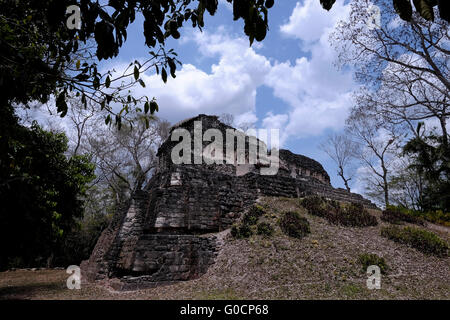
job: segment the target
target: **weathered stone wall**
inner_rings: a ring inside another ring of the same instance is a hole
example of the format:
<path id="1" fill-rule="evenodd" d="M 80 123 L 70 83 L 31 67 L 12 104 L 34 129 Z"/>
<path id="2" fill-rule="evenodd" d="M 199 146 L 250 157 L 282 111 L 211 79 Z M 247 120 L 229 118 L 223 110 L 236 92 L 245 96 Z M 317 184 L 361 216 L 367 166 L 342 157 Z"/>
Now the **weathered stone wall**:
<path id="1" fill-rule="evenodd" d="M 229 228 L 235 220 L 261 196 L 298 197 L 315 194 L 336 200 L 360 203 L 367 207 L 375 207 L 372 203 L 361 196 L 342 189 L 335 189 L 331 186 L 329 176 L 320 164 L 312 159 L 300 155 L 296 155 L 287 150 L 280 150 L 280 167 L 277 175 L 259 175 L 258 165 L 250 165 L 243 169 L 233 164 L 198 164 L 175 164 L 171 162 L 171 148 L 178 142 L 172 142 L 169 138 L 161 147 L 158 154 L 160 160 L 158 169 L 145 190 L 136 193 L 125 207 L 116 214 L 110 225 L 102 234 L 89 260 L 82 263 L 83 276 L 89 281 L 108 278 L 115 278 L 115 287 L 119 289 L 133 289 L 195 278 L 204 273 L 214 260 L 216 248 L 215 236 L 204 237 L 203 235 L 220 231 Z M 201 119 L 203 132 L 209 128 L 215 128 L 223 131 L 230 127 L 223 124 L 216 117 L 200 116 L 181 123 L 193 134 L 193 122 Z"/>
<path id="2" fill-rule="evenodd" d="M 215 237 L 203 237 L 192 235 L 177 235 L 145 234 L 140 238 L 135 247 L 128 253 L 134 258 L 130 261 L 130 265 L 123 269 L 116 268 L 115 276 L 121 279 L 119 289 L 123 290 L 150 287 L 156 284 L 161 284 L 198 278 L 207 271 L 208 267 L 213 263 L 217 254 Z"/>

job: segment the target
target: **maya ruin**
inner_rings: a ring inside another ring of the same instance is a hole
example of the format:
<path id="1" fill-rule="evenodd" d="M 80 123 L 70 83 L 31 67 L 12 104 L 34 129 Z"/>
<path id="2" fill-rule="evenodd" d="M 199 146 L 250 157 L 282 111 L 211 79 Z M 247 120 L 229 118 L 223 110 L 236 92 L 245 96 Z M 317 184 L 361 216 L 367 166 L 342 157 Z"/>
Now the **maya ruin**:
<path id="1" fill-rule="evenodd" d="M 116 214 L 108 228 L 104 230 L 89 259 L 81 264 L 83 279 L 88 281 L 109 280 L 113 288 L 120 290 L 132 290 L 198 278 L 213 264 L 219 245 L 215 233 L 228 229 L 242 214 L 262 196 L 291 197 L 301 197 L 314 194 L 335 200 L 360 203 L 366 207 L 375 208 L 374 204 L 360 195 L 331 187 L 329 176 L 320 163 L 302 155 L 298 155 L 283 149 L 279 150 L 279 168 L 276 175 L 261 175 L 258 169 L 264 164 L 174 164 L 171 158 L 172 149 L 179 142 L 171 141 L 170 136 L 158 150 L 159 166 L 144 191 L 137 192 L 123 210 Z M 199 115 L 171 127 L 171 133 L 177 128 L 183 128 L 193 134 L 195 122 L 201 122 L 203 132 L 211 128 L 217 129 L 224 133 L 228 129 L 234 129 L 218 120 L 216 116 Z M 247 146 L 252 142 L 247 135 L 245 142 Z M 209 143 L 203 142 L 203 148 Z"/>

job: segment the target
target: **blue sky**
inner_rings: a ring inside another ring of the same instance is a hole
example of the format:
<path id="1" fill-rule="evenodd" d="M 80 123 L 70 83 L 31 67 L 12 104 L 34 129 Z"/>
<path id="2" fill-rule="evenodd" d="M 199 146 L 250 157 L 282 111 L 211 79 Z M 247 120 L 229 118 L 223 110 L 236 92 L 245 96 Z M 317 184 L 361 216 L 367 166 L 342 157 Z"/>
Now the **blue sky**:
<path id="1" fill-rule="evenodd" d="M 354 80 L 351 70 L 339 71 L 334 65 L 337 55 L 329 42 L 329 36 L 338 21 L 347 20 L 350 7 L 345 0 L 337 0 L 330 12 L 321 8 L 319 0 L 277 1 L 269 11 L 269 32 L 262 43 L 255 42 L 251 48 L 243 30 L 243 20 L 233 21 L 232 8 L 225 0 L 219 0 L 219 9 L 214 17 L 205 14 L 205 27 L 202 32 L 187 24 L 180 30 L 181 38 L 177 40 L 171 39 L 166 43 L 166 49 L 174 48 L 183 65 L 178 67 L 175 80 L 169 76 L 166 85 L 152 69 L 140 76 L 146 83 L 145 89 L 138 85 L 131 89 L 136 96 L 156 97 L 159 105 L 158 116 L 173 123 L 202 113 L 219 115 L 223 113 L 233 114 L 236 126 L 241 122 L 253 122 L 255 128 L 280 129 L 281 147 L 312 158 L 320 162 L 329 174 L 334 187 L 343 187 L 334 164 L 318 146 L 329 133 L 341 131 L 345 124 L 345 120 L 352 105 L 351 94 L 358 86 Z M 137 18 L 127 31 L 129 37 L 117 57 L 100 63 L 102 71 L 115 69 L 119 72 L 136 60 L 143 62 L 148 58 L 150 49 L 145 46 L 141 17 Z M 68 120 L 55 115 L 53 120 L 64 130 L 69 130 Z M 36 114 L 31 116 L 42 120 L 43 126 L 50 116 Z M 354 188 L 355 193 L 364 191 Z"/>
<path id="2" fill-rule="evenodd" d="M 180 40 L 168 40 L 167 48 L 174 48 L 184 65 L 178 68 L 176 79 L 169 78 L 166 85 L 150 70 L 143 77 L 147 88 L 136 88 L 136 93 L 157 98 L 160 109 L 158 116 L 173 123 L 200 113 L 213 114 L 232 113 L 236 122 L 254 122 L 256 128 L 279 128 L 282 147 L 313 158 L 321 162 L 329 173 L 333 186 L 343 186 L 336 174 L 336 168 L 324 153 L 317 148 L 327 133 L 342 130 L 351 104 L 351 92 L 357 87 L 349 71 L 338 71 L 334 64 L 337 55 L 330 45 L 328 39 L 336 22 L 347 17 L 349 8 L 342 0 L 338 0 L 330 12 L 323 10 L 317 0 L 277 1 L 269 11 L 269 31 L 264 41 L 260 43 L 255 42 L 251 48 L 243 30 L 243 20 L 233 21 L 231 7 L 225 0 L 221 0 L 215 17 L 206 16 L 203 33 L 188 24 L 182 28 Z M 142 61 L 147 57 L 149 49 L 145 46 L 142 31 L 142 19 L 138 18 L 128 30 L 128 39 L 117 58 L 107 62 L 106 66 L 118 69 L 136 59 Z"/>

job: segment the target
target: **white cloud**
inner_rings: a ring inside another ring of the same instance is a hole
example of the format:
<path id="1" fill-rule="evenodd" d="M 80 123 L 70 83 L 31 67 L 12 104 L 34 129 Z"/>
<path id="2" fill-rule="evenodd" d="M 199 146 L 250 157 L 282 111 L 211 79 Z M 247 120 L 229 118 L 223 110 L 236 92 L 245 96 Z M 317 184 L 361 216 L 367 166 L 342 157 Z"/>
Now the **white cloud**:
<path id="1" fill-rule="evenodd" d="M 288 137 L 287 135 L 287 131 L 282 129 L 286 126 L 287 122 L 288 124 L 289 119 L 288 115 L 284 114 L 273 114 L 272 112 L 268 112 L 262 122 L 262 124 L 263 128 L 270 129 L 279 129 L 279 145 L 282 147 L 285 143 Z"/>
<path id="2" fill-rule="evenodd" d="M 170 77 L 165 85 L 157 75 L 143 75 L 143 79 L 147 85 L 145 89 L 137 88 L 139 93 L 157 97 L 160 108 L 158 115 L 173 122 L 202 113 L 213 114 L 231 113 L 236 116 L 242 115 L 246 118 L 253 114 L 252 120 L 255 116 L 256 90 L 258 86 L 262 85 L 265 77 L 270 71 L 270 62 L 263 56 L 256 53 L 254 47 L 250 48 L 246 39 L 229 37 L 222 27 L 217 33 L 212 34 L 205 31 L 201 33 L 196 33 L 187 41 L 194 41 L 197 45 L 201 54 L 208 57 L 218 57 L 218 62 L 212 65 L 210 71 L 206 72 L 191 64 L 184 64 L 181 69 L 177 71 L 175 80 Z"/>
<path id="3" fill-rule="evenodd" d="M 337 21 L 346 18 L 350 7 L 342 0 L 338 0 L 330 12 L 323 10 L 318 0 L 305 0 L 302 4 L 298 2 L 293 10 L 288 22 L 280 27 L 280 33 L 296 41 L 300 40 L 302 50 L 307 52 L 309 56 L 299 58 L 293 62 L 270 62 L 268 58 L 258 53 L 261 44 L 255 43 L 250 48 L 247 38 L 231 36 L 226 28 L 222 27 L 213 33 L 205 30 L 201 33 L 196 32 L 183 36 L 183 42 L 194 42 L 198 48 L 199 56 L 217 59 L 208 71 L 192 64 L 184 64 L 181 69 L 177 70 L 175 79 L 170 77 L 165 85 L 157 74 L 143 74 L 142 78 L 146 84 L 146 89 L 136 85 L 132 93 L 137 96 L 145 95 L 157 98 L 160 108 L 157 116 L 175 122 L 201 113 L 212 114 L 232 113 L 235 117 L 235 123 L 257 123 L 256 110 L 256 92 L 259 86 L 266 85 L 273 89 L 274 96 L 285 102 L 289 108 L 285 113 L 268 113 L 262 120 L 262 126 L 266 128 L 281 128 L 280 137 L 282 144 L 290 137 L 304 137 L 320 135 L 327 128 L 339 130 L 343 125 L 351 104 L 351 93 L 355 86 L 351 74 L 338 71 L 334 66 L 335 53 L 328 43 L 328 37 Z M 123 70 L 129 63 L 114 62 L 114 66 L 109 64 L 107 69 Z M 303 56 L 299 49 L 298 56 Z"/>
<path id="4" fill-rule="evenodd" d="M 237 127 L 246 126 L 253 127 L 254 125 L 258 120 L 258 119 L 253 111 L 248 111 L 248 112 L 239 115 L 234 119 L 234 123 Z"/>
<path id="5" fill-rule="evenodd" d="M 281 33 L 289 37 L 297 38 L 306 42 L 314 42 L 319 40 L 340 20 L 346 17 L 349 11 L 349 6 L 344 4 L 344 0 L 339 0 L 333 5 L 333 9 L 329 11 L 325 11 L 321 6 L 319 1 L 315 0 L 304 0 L 303 3 L 297 2 L 287 24 L 281 26 L 280 29 Z"/>
<path id="6" fill-rule="evenodd" d="M 349 10 L 349 6 L 343 4 L 343 0 L 338 0 L 330 13 L 321 8 L 319 1 L 311 0 L 305 0 L 303 4 L 297 3 L 287 24 L 280 26 L 280 32 L 287 36 L 302 40 L 303 44 L 302 49 L 310 52 L 310 58 L 303 57 L 296 60 L 294 66 L 289 62 L 276 62 L 267 77 L 265 83 L 274 90 L 274 95 L 284 101 L 291 107 L 286 115 L 290 118 L 287 122 L 285 136 L 305 137 L 313 135 L 319 135 L 327 128 L 338 130 L 342 128 L 349 109 L 352 103 L 351 94 L 355 87 L 351 72 L 338 71 L 333 64 L 336 58 L 336 53 L 331 47 L 328 40 L 331 32 L 338 21 L 347 17 Z M 269 121 L 273 117 L 269 116 L 263 121 Z"/>
<path id="7" fill-rule="evenodd" d="M 279 126 L 282 143 L 292 136 L 299 137 L 319 135 L 326 129 L 330 128 L 338 130 L 342 127 L 351 103 L 351 92 L 355 86 L 351 74 L 338 71 L 334 66 L 335 52 L 329 45 L 328 38 L 336 22 L 348 16 L 349 6 L 344 5 L 342 0 L 338 0 L 330 12 L 324 11 L 317 0 L 305 0 L 302 4 L 298 3 L 293 10 L 288 22 L 280 27 L 280 32 L 287 37 L 298 39 L 302 42 L 302 50 L 309 53 L 308 57 L 298 58 L 294 64 L 288 62 L 270 62 L 268 58 L 256 52 L 261 44 L 256 43 L 250 48 L 246 38 L 232 37 L 225 27 L 221 27 L 215 32 L 194 32 L 184 37 L 184 42 L 193 42 L 197 45 L 200 56 L 217 59 L 216 63 L 212 65 L 210 70 L 203 70 L 192 64 L 184 64 L 177 74 L 176 79 L 169 78 L 165 85 L 157 75 L 142 75 L 147 87 L 134 89 L 137 95 L 156 96 L 160 107 L 159 116 L 173 122 L 202 113 L 213 114 L 231 113 L 235 116 L 236 124 L 245 122 L 256 123 L 256 91 L 262 84 L 272 88 L 274 95 L 289 105 L 289 110 L 283 114 L 267 114 L 262 121 L 264 128 Z"/>

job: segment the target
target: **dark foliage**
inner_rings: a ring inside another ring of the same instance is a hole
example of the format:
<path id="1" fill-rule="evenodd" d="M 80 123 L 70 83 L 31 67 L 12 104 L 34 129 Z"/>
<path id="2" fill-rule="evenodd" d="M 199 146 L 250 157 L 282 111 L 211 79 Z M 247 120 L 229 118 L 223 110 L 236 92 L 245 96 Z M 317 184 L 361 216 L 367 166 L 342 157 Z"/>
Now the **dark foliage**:
<path id="1" fill-rule="evenodd" d="M 384 258 L 372 253 L 364 253 L 359 256 L 358 261 L 362 266 L 362 272 L 366 272 L 368 267 L 372 265 L 377 265 L 380 269 L 381 273 L 384 274 L 387 272 L 388 268 Z"/>
<path id="2" fill-rule="evenodd" d="M 56 266 L 80 265 L 81 261 L 89 259 L 90 256 L 102 232 L 108 225 L 110 221 L 110 216 L 99 213 L 91 216 L 86 216 L 82 219 L 76 222 L 56 251 L 53 263 Z"/>
<path id="3" fill-rule="evenodd" d="M 380 218 L 382 220 L 394 224 L 401 224 L 402 222 L 406 222 L 421 225 L 425 225 L 424 219 L 415 215 L 413 210 L 409 210 L 405 208 L 401 207 L 389 206 L 385 211 L 384 209 Z"/>
<path id="4" fill-rule="evenodd" d="M 300 203 L 309 213 L 326 219 L 331 223 L 339 225 L 354 227 L 361 227 L 374 226 L 378 224 L 376 217 L 372 216 L 361 204 L 351 203 L 349 205 L 341 206 L 339 202 L 333 200 L 329 200 L 316 196 L 310 196 L 302 199 Z"/>
<path id="5" fill-rule="evenodd" d="M 433 7 L 437 6 L 439 13 L 440 17 L 450 23 L 450 8 L 449 1 L 445 0 L 414 0 L 411 2 L 411 0 L 393 0 L 392 4 L 395 10 L 401 19 L 407 21 L 411 21 L 412 17 L 413 9 L 412 3 L 413 3 L 416 10 L 420 15 L 423 18 L 430 21 L 434 21 L 434 16 Z M 320 0 L 322 7 L 327 10 L 330 10 L 336 0 Z"/>
<path id="6" fill-rule="evenodd" d="M 420 203 L 416 204 L 425 212 L 428 211 L 441 210 L 445 212 L 450 212 L 450 152 L 449 137 L 447 133 L 441 136 L 433 134 L 424 135 L 424 123 L 419 123 L 417 127 L 417 136 L 406 143 L 403 149 L 404 154 L 410 157 L 412 161 L 411 168 L 417 172 L 419 176 L 423 176 L 425 180 L 425 184 L 423 193 L 420 199 Z"/>
<path id="7" fill-rule="evenodd" d="M 298 212 L 290 211 L 283 213 L 279 221 L 280 228 L 285 234 L 291 237 L 298 238 L 302 238 L 307 235 L 310 231 L 310 227 L 309 223 L 306 218 L 300 216 Z"/>
<path id="8" fill-rule="evenodd" d="M 71 230 L 76 220 L 83 216 L 83 202 L 81 198 L 85 194 L 87 185 L 94 177 L 93 173 L 94 167 L 86 156 L 77 156 L 67 159 L 64 153 L 67 149 L 67 139 L 64 134 L 56 134 L 44 131 L 36 123 L 30 128 L 19 125 L 16 118 L 12 116 L 10 110 L 0 109 L 0 143 L 2 152 L 0 154 L 0 200 L 2 207 L 0 214 L 0 241 L 1 245 L 0 256 L 0 269 L 5 269 L 16 263 L 24 265 L 42 266 L 47 264 L 47 258 L 54 256 Z"/>
<path id="9" fill-rule="evenodd" d="M 448 246 L 447 242 L 443 240 L 435 234 L 431 232 L 421 229 L 413 227 L 407 227 L 401 228 L 397 226 L 391 226 L 389 227 L 385 227 L 381 229 L 381 235 L 396 242 L 408 245 L 422 252 L 427 254 L 431 254 L 435 255 L 439 257 L 448 257 Z"/>
<path id="10" fill-rule="evenodd" d="M 274 233 L 274 228 L 270 223 L 264 222 L 262 222 L 257 225 L 257 234 L 260 235 L 267 237 L 269 237 L 273 235 Z"/>
<path id="11" fill-rule="evenodd" d="M 258 220 L 265 212 L 263 208 L 257 205 L 253 205 L 244 215 L 241 222 L 232 226 L 231 231 L 231 235 L 235 238 L 248 238 L 256 232 L 252 226 L 257 224 Z"/>
<path id="12" fill-rule="evenodd" d="M 237 225 L 233 225 L 231 229 L 231 234 L 233 238 L 240 239 L 247 238 L 253 235 L 253 232 L 250 226 L 246 224 L 239 224 Z"/>
<path id="13" fill-rule="evenodd" d="M 244 215 L 242 221 L 243 224 L 251 225 L 255 225 L 260 217 L 265 213 L 264 209 L 261 207 L 257 205 L 253 205 Z"/>
<path id="14" fill-rule="evenodd" d="M 139 74 L 152 67 L 166 83 L 168 74 L 175 78 L 177 64 L 181 64 L 172 48 L 166 51 L 166 42 L 168 38 L 180 39 L 180 28 L 187 23 L 200 30 L 205 26 L 204 19 L 205 14 L 215 15 L 218 5 L 218 0 L 189 0 L 165 1 L 142 0 L 138 1 L 120 0 L 111 0 L 102 2 L 87 0 L 1 0 L 0 5 L 0 52 L 0 82 L 2 86 L 2 105 L 16 102 L 25 104 L 31 101 L 47 102 L 51 94 L 55 95 L 58 111 L 63 117 L 67 112 L 66 98 L 70 93 L 80 95 L 83 102 L 89 99 L 116 116 L 116 123 L 120 126 L 122 117 L 131 110 L 133 104 L 137 111 L 154 112 L 158 110 L 156 102 L 145 97 L 134 97 L 127 93 L 128 89 L 119 84 L 119 90 L 109 90 L 111 83 L 118 84 L 112 77 L 112 72 L 101 74 L 96 66 L 99 61 L 116 57 L 127 38 L 127 29 L 135 20 L 138 15 L 142 15 L 144 20 L 142 30 L 146 44 L 149 49 L 149 59 L 140 63 L 136 61 L 130 65 L 130 72 L 126 75 L 134 78 L 134 84 L 145 85 Z M 265 38 L 268 28 L 268 10 L 273 4 L 273 0 L 259 1 L 226 0 L 233 4 L 233 20 L 243 19 L 244 31 L 251 44 L 254 40 L 261 41 Z M 70 5 L 77 5 L 81 12 L 81 29 L 68 29 L 67 22 L 70 16 L 65 12 Z M 123 106 L 121 112 L 114 112 L 110 106 L 113 102 Z M 111 114 L 106 119 L 107 124 L 111 122 Z M 143 109 L 136 104 L 142 104 Z"/>

